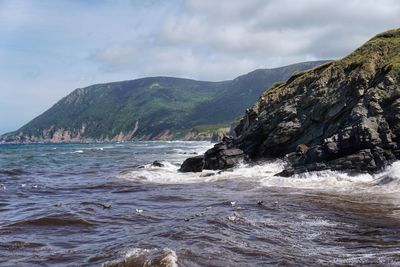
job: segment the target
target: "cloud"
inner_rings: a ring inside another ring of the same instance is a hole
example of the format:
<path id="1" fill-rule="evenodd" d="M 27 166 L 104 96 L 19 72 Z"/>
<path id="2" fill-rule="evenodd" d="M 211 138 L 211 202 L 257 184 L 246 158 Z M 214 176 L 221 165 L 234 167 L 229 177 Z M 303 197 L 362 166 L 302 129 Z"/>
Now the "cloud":
<path id="1" fill-rule="evenodd" d="M 16 129 L 51 106 L 54 102 L 74 89 L 96 83 L 125 80 L 148 76 L 174 76 L 206 80 L 221 80 L 230 79 L 258 68 L 271 68 L 302 61 L 341 58 L 376 34 L 391 28 L 400 27 L 400 1 L 392 0 L 297 0 L 173 0 L 169 1 L 155 0 L 148 1 L 130 0 L 90 0 L 84 1 L 72 0 L 0 0 L 0 78 L 4 86 L 0 87 L 0 114 L 14 114 L 10 116 L 0 115 L 0 132 Z"/>
<path id="2" fill-rule="evenodd" d="M 129 68 L 142 75 L 173 75 L 212 80 L 227 79 L 258 67 L 275 67 L 300 61 L 319 59 L 336 59 L 344 56 L 377 33 L 399 26 L 400 2 L 389 0 L 385 1 L 359 0 L 337 1 L 330 0 L 326 1 L 312 0 L 295 1 L 285 0 L 278 1 L 264 0 L 235 1 L 227 0 L 216 1 L 210 0 L 189 0 L 184 2 L 179 14 L 166 17 L 159 31 L 153 33 L 151 38 L 155 41 L 151 45 L 142 43 L 131 44 L 126 43 L 122 46 L 118 44 L 97 52 L 92 58 L 107 71 L 119 71 Z"/>

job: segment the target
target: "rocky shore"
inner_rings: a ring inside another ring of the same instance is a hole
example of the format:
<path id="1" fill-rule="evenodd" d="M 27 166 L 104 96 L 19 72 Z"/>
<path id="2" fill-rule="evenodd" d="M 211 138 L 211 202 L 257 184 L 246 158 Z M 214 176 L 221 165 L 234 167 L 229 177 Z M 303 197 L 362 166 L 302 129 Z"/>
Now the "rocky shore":
<path id="1" fill-rule="evenodd" d="M 328 169 L 352 172 L 376 172 L 400 158 L 400 28 L 379 34 L 349 55 L 341 60 L 331 62 L 310 70 L 293 75 L 287 82 L 277 85 L 265 91 L 256 103 L 248 109 L 235 130 L 237 138 L 225 138 L 202 156 L 186 160 L 181 167 L 181 171 L 200 171 L 204 169 L 222 169 L 231 168 L 241 161 L 252 162 L 267 159 L 284 158 L 287 163 L 286 169 L 277 175 L 288 176 L 298 173 Z"/>

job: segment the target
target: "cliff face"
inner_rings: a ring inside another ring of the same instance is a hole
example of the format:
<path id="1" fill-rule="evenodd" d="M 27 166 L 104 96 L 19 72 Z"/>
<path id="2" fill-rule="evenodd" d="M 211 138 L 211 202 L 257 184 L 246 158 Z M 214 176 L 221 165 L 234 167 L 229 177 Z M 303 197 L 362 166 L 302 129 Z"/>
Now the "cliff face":
<path id="1" fill-rule="evenodd" d="M 168 77 L 156 77 L 104 84 L 100 84 L 78 89 L 62 99 L 51 108 L 16 131 L 0 137 L 0 141 L 11 142 L 57 142 L 100 141 L 153 140 L 171 140 L 175 139 L 194 140 L 211 139 L 214 134 L 218 135 L 222 128 L 226 128 L 231 122 L 242 114 L 246 108 L 252 104 L 267 87 L 278 81 L 285 80 L 295 71 L 304 70 L 325 63 L 319 61 L 301 63 L 275 69 L 257 70 L 230 81 L 214 82 L 208 82 Z"/>
<path id="2" fill-rule="evenodd" d="M 289 163 L 287 168 L 281 175 L 289 175 L 300 172 L 327 169 L 375 172 L 400 157 L 399 143 L 400 139 L 400 28 L 380 34 L 373 38 L 344 59 L 326 64 L 308 71 L 294 75 L 289 80 L 266 91 L 246 113 L 235 130 L 238 137 L 218 145 L 213 150 L 206 153 L 204 167 L 215 169 L 233 166 L 239 159 L 255 160 L 269 158 L 285 157 Z M 235 152 L 234 160 L 230 159 L 231 164 L 226 165 L 226 153 L 233 149 L 240 149 L 242 153 Z"/>
<path id="3" fill-rule="evenodd" d="M 20 143 L 40 143 L 47 142 L 51 143 L 72 142 L 93 142 L 104 141 L 108 142 L 119 141 L 125 141 L 132 140 L 133 137 L 138 128 L 138 122 L 136 122 L 131 131 L 126 133 L 121 132 L 111 137 L 101 138 L 93 138 L 85 135 L 87 125 L 83 122 L 81 128 L 75 129 L 55 128 L 53 125 L 48 128 L 38 130 L 36 134 L 28 134 L 21 131 L 3 135 L 1 139 L 5 142 Z"/>

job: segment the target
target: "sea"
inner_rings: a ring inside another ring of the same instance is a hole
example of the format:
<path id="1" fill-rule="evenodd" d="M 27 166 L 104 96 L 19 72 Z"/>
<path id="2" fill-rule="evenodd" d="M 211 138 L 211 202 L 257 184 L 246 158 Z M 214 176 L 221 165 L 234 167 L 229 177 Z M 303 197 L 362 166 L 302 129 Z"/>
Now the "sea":
<path id="1" fill-rule="evenodd" d="M 181 173 L 177 170 L 185 158 L 202 153 L 214 145 L 208 142 L 171 142 L 153 141 L 145 142 L 61 144 L 0 145 L 0 266 L 163 266 L 167 267 L 184 266 L 400 266 L 400 163 L 396 162 L 381 173 L 373 175 L 367 174 L 349 175 L 341 172 L 327 171 L 303 174 L 288 178 L 274 176 L 285 167 L 283 161 L 266 161 L 253 166 L 243 164 L 234 169 L 223 171 L 205 171 L 201 173 Z"/>

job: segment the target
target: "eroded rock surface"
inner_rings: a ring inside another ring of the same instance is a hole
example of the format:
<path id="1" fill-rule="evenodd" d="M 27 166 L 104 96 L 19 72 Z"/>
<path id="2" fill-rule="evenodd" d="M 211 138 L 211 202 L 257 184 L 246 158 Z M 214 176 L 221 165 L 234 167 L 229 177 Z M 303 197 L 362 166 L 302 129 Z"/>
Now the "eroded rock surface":
<path id="1" fill-rule="evenodd" d="M 380 34 L 375 37 L 344 59 L 326 64 L 306 72 L 295 74 L 285 83 L 280 84 L 267 90 L 253 106 L 246 113 L 235 130 L 237 138 L 231 140 L 229 147 L 223 142 L 205 153 L 205 168 L 216 169 L 223 169 L 225 165 L 212 159 L 208 164 L 207 159 L 219 158 L 210 155 L 223 155 L 235 149 L 243 151 L 242 157 L 254 161 L 267 158 L 285 158 L 288 163 L 287 169 L 279 174 L 286 176 L 308 171 L 328 169 L 361 172 L 376 172 L 400 157 L 400 28 Z"/>
<path id="2" fill-rule="evenodd" d="M 192 157 L 185 160 L 181 166 L 180 169 L 181 172 L 201 172 L 204 168 L 204 157 L 203 155 L 199 155 L 201 156 Z"/>
<path id="3" fill-rule="evenodd" d="M 242 150 L 234 146 L 232 137 L 224 137 L 221 143 L 215 144 L 213 148 L 209 150 L 203 155 L 186 159 L 182 165 L 179 171 L 186 172 L 199 172 L 203 170 L 203 169 L 216 170 L 232 168 L 242 161 L 243 161 L 245 156 Z"/>

